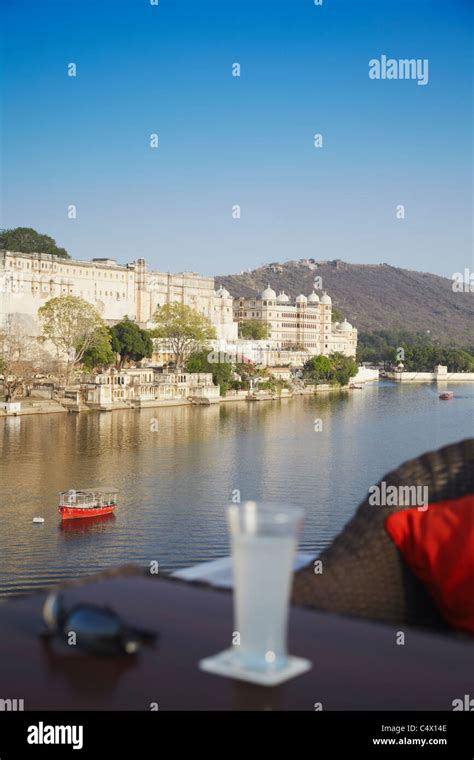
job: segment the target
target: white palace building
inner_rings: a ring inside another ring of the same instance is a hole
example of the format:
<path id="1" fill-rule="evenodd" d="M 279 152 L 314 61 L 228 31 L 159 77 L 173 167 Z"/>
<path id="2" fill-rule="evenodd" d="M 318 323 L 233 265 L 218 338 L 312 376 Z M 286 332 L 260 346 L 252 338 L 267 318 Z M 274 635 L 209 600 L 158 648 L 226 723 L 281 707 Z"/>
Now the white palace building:
<path id="1" fill-rule="evenodd" d="M 269 286 L 257 297 L 234 299 L 234 319 L 240 323 L 246 320 L 257 320 L 268 323 L 269 329 L 269 340 L 273 348 L 280 350 L 299 348 L 311 355 L 320 354 L 328 355 L 334 352 L 340 352 L 348 356 L 355 356 L 357 344 L 357 330 L 346 320 L 339 322 L 332 322 L 332 301 L 330 296 L 325 293 L 320 296 L 314 291 L 307 296 L 300 293 L 293 302 L 283 291 L 278 294 Z"/>
<path id="2" fill-rule="evenodd" d="M 214 278 L 192 273 L 174 274 L 148 270 L 145 258 L 140 258 L 135 262 L 123 265 L 109 258 L 95 258 L 89 261 L 62 258 L 47 254 L 30 254 L 6 251 L 0 251 L 0 322 L 8 314 L 20 314 L 31 319 L 32 330 L 38 329 L 37 316 L 38 308 L 51 298 L 67 295 L 78 296 L 92 304 L 107 323 L 112 324 L 127 316 L 145 327 L 152 327 L 152 315 L 159 307 L 172 302 L 184 303 L 210 319 L 214 326 L 219 340 L 236 340 L 238 327 L 233 318 L 233 298 L 225 291 L 221 290 L 216 293 L 214 289 Z"/>
<path id="3" fill-rule="evenodd" d="M 320 297 L 314 292 L 307 296 L 298 295 L 293 303 L 283 291 L 278 295 L 268 286 L 258 297 L 233 299 L 227 290 L 220 286 L 216 292 L 214 278 L 186 272 L 174 274 L 148 270 L 145 258 L 139 258 L 134 262 L 123 265 L 110 258 L 95 258 L 89 261 L 60 258 L 49 254 L 11 252 L 0 249 L 0 324 L 8 314 L 22 315 L 28 323 L 31 334 L 39 334 L 38 309 L 51 298 L 67 295 L 79 296 L 93 305 L 108 324 L 113 324 L 127 316 L 145 327 L 153 327 L 152 317 L 159 307 L 172 302 L 179 302 L 189 306 L 210 319 L 216 330 L 217 338 L 216 347 L 225 350 L 243 342 L 238 340 L 238 324 L 249 319 L 257 319 L 268 323 L 270 331 L 269 338 L 258 343 L 273 356 L 274 352 L 292 352 L 291 361 L 295 361 L 297 352 L 303 355 L 328 354 L 338 351 L 349 356 L 356 356 L 357 330 L 345 320 L 340 323 L 332 321 L 332 300 L 325 292 Z"/>

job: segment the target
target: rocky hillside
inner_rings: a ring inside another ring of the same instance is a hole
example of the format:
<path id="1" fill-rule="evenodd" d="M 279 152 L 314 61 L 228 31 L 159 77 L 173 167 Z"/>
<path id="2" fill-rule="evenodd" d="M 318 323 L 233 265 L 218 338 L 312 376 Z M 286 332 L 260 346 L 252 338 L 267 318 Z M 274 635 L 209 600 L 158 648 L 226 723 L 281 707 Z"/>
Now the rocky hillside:
<path id="1" fill-rule="evenodd" d="M 357 265 L 339 261 L 316 261 L 312 259 L 303 260 L 269 264 L 254 270 L 237 275 L 216 276 L 216 283 L 224 285 L 234 297 L 256 294 L 269 284 L 275 291 L 285 290 L 292 298 L 302 292 L 307 295 L 312 289 L 315 277 L 322 278 L 322 288 L 330 294 L 334 304 L 360 332 L 399 329 L 414 331 L 430 331 L 433 338 L 445 343 L 474 347 L 474 293 L 453 293 L 451 280 L 432 274 L 402 269 L 385 264 L 375 265 Z"/>

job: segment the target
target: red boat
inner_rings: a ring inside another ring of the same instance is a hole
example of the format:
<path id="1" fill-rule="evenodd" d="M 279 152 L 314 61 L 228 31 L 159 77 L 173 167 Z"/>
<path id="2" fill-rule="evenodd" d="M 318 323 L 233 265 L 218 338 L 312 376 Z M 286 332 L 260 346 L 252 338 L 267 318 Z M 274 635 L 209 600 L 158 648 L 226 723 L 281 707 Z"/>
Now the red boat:
<path id="1" fill-rule="evenodd" d="M 99 488 L 97 489 L 88 489 L 76 490 L 72 489 L 60 493 L 59 511 L 63 520 L 69 519 L 86 518 L 95 517 L 109 514 L 113 512 L 116 508 L 117 489 L 111 488 Z"/>
<path id="2" fill-rule="evenodd" d="M 449 400 L 453 399 L 454 395 L 453 392 L 447 391 L 448 392 L 443 392 L 443 393 L 439 395 L 439 399 L 442 400 Z"/>

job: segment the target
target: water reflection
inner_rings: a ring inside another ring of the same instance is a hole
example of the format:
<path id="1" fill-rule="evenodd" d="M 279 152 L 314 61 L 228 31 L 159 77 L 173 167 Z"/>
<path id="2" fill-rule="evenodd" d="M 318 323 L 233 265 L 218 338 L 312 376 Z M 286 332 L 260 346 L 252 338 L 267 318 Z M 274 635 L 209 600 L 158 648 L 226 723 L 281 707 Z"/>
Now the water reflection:
<path id="1" fill-rule="evenodd" d="M 224 508 L 237 489 L 243 499 L 292 502 L 307 509 L 302 549 L 316 551 L 327 545 L 352 514 L 369 487 L 405 459 L 472 434 L 474 387 L 454 387 L 456 399 L 448 404 L 440 402 L 433 386 L 403 387 L 383 382 L 357 391 L 249 404 L 241 402 L 205 407 L 176 407 L 74 415 L 42 415 L 0 420 L 0 594 L 34 588 L 123 563 L 158 561 L 161 569 L 168 570 L 229 553 Z M 61 522 L 58 512 L 58 492 L 67 488 L 112 485 L 121 490 L 115 515 Z M 31 522 L 36 515 L 46 518 L 41 530 Z M 321 420 L 321 429 L 316 431 L 315 420 Z"/>
<path id="2" fill-rule="evenodd" d="M 83 536 L 91 533 L 104 531 L 104 530 L 113 526 L 116 520 L 114 513 L 108 515 L 101 515 L 80 519 L 76 519 L 62 520 L 60 524 L 59 529 L 67 538 L 71 538 Z"/>

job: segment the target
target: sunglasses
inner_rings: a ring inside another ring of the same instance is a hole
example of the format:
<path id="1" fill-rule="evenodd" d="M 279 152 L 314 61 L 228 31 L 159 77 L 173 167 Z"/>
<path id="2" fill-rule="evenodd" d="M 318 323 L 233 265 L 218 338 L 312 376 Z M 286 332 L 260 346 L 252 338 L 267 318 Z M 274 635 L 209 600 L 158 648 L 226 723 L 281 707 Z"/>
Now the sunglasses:
<path id="1" fill-rule="evenodd" d="M 108 608 L 80 602 L 69 609 L 65 608 L 62 595 L 56 591 L 52 591 L 47 597 L 43 607 L 43 619 L 46 627 L 40 634 L 47 638 L 58 636 L 64 640 L 70 645 L 75 645 L 90 653 L 102 655 L 131 655 L 137 653 L 144 644 L 154 643 L 157 637 L 157 633 L 132 626 L 126 623 L 112 610 Z"/>

